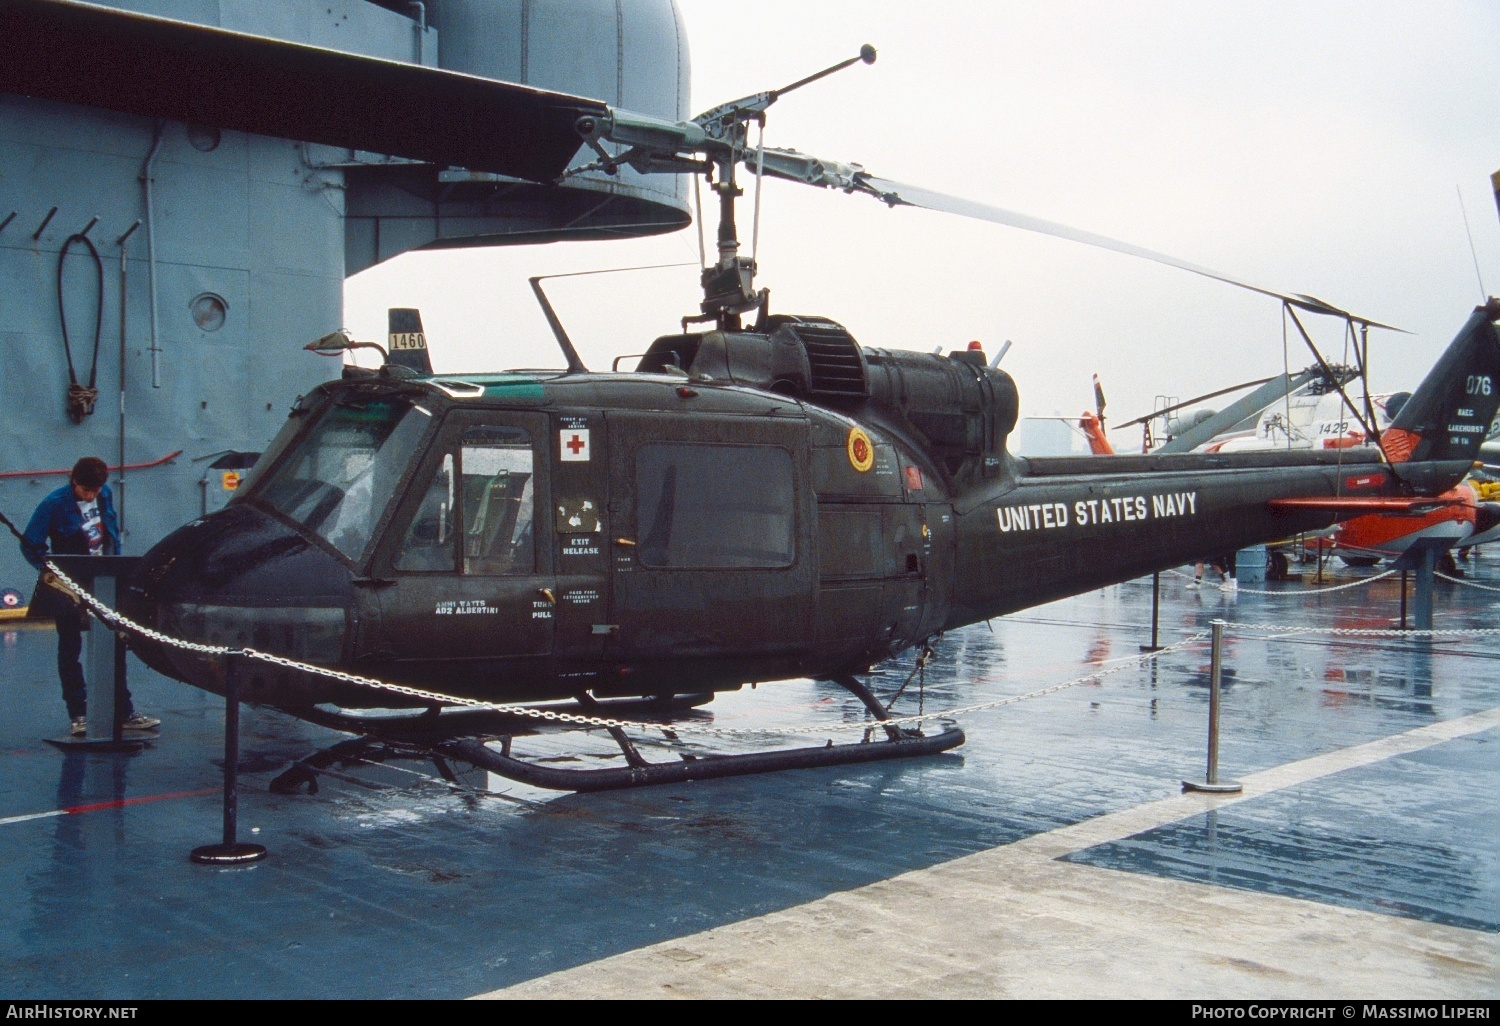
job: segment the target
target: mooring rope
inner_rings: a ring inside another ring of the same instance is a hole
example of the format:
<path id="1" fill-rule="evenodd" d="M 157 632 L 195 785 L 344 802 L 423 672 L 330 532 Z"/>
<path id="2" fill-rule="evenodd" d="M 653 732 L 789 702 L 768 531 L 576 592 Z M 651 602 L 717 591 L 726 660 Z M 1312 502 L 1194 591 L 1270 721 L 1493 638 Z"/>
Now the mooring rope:
<path id="1" fill-rule="evenodd" d="M 85 416 L 92 415 L 98 396 L 96 385 L 104 299 L 104 275 L 100 256 L 91 239 L 85 234 L 79 233 L 71 236 L 64 242 L 59 254 L 57 276 L 58 309 L 69 379 L 66 406 L 68 416 L 76 424 L 80 424 Z M 88 384 L 84 385 L 79 382 L 72 357 L 64 296 L 63 271 L 70 248 L 77 242 L 81 242 L 87 249 L 95 269 L 97 280 L 97 297 L 93 352 L 90 366 Z"/>

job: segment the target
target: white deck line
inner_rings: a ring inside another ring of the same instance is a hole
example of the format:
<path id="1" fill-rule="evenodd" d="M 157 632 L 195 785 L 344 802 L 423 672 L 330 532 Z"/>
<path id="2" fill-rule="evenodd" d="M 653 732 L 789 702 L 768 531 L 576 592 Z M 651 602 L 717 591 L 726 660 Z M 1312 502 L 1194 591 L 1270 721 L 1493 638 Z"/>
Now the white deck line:
<path id="1" fill-rule="evenodd" d="M 787 998 L 930 997 L 1001 998 L 1480 999 L 1500 997 L 1500 935 L 1296 899 L 1059 862 L 1061 856 L 1340 772 L 1378 762 L 1500 726 L 1500 707 L 1246 775 L 1240 795 L 1183 794 L 1103 816 L 788 909 L 602 959 L 484 995 L 488 998 L 594 997 Z"/>

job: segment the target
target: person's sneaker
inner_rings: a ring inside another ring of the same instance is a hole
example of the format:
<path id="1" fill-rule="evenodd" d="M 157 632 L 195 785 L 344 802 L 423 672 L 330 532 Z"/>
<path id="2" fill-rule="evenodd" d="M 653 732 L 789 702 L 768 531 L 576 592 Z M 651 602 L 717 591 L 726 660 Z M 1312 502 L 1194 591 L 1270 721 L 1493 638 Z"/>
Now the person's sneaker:
<path id="1" fill-rule="evenodd" d="M 70 727 L 70 735 L 74 737 L 81 737 L 86 735 L 87 731 L 86 718 L 80 717 L 72 720 Z"/>
<path id="2" fill-rule="evenodd" d="M 129 730 L 146 730 L 155 728 L 160 726 L 161 721 L 157 718 L 152 717 L 137 713 L 123 721 L 122 728 Z"/>
<path id="3" fill-rule="evenodd" d="M 1237 580 L 1232 577 L 1226 577 L 1220 585 L 1220 590 L 1227 592 L 1237 592 Z"/>
<path id="4" fill-rule="evenodd" d="M 1201 579 L 1195 579 L 1186 585 L 1187 590 L 1198 590 L 1201 586 Z"/>

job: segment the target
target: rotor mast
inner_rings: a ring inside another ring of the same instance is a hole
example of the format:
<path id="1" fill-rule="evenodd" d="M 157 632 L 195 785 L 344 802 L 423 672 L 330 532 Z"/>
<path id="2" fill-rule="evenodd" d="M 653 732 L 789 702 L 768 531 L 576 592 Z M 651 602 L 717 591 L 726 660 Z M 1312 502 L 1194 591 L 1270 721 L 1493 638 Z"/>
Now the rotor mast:
<path id="1" fill-rule="evenodd" d="M 742 313 L 758 309 L 764 317 L 769 291 L 754 288 L 755 259 L 741 255 L 734 202 L 744 194 L 737 182 L 736 167 L 750 155 L 747 139 L 750 123 L 764 127 L 767 108 L 783 95 L 857 63 L 874 64 L 876 48 L 866 43 L 859 54 L 781 88 L 763 92 L 715 107 L 688 122 L 675 122 L 614 108 L 603 115 L 587 115 L 577 120 L 577 131 L 601 159 L 566 172 L 564 178 L 594 170 L 616 175 L 620 166 L 629 166 L 642 173 L 701 173 L 720 200 L 716 263 L 702 271 L 703 298 L 698 316 L 684 318 L 684 324 L 713 321 L 723 331 L 740 330 Z M 855 189 L 854 168 L 818 161 L 792 151 L 770 151 L 757 148 L 758 171 L 812 184 Z M 607 141 L 626 147 L 622 152 L 610 153 L 602 144 Z"/>
<path id="2" fill-rule="evenodd" d="M 717 107 L 694 119 L 711 139 L 716 139 L 723 144 L 710 150 L 704 173 L 719 198 L 718 263 L 703 270 L 701 316 L 683 319 L 685 324 L 713 320 L 721 331 L 740 330 L 742 314 L 756 308 L 765 316 L 770 290 L 754 288 L 754 278 L 758 269 L 754 257 L 741 257 L 734 202 L 745 193 L 737 184 L 735 168 L 749 156 L 748 127 L 752 122 L 764 128 L 767 108 L 783 95 L 857 63 L 872 64 L 876 58 L 875 48 L 865 43 L 859 54 L 785 86 Z"/>
<path id="3" fill-rule="evenodd" d="M 718 263 L 703 269 L 701 277 L 703 299 L 700 305 L 701 315 L 684 319 L 684 323 L 714 321 L 721 332 L 741 329 L 741 314 L 757 308 L 764 312 L 770 290 L 754 288 L 754 278 L 757 268 L 754 258 L 741 256 L 737 228 L 735 202 L 745 192 L 736 182 L 737 157 L 731 153 L 713 160 L 709 167 L 717 170 L 717 181 L 710 176 L 709 185 L 719 196 L 719 222 L 717 236 Z M 737 135 L 744 136 L 743 125 L 739 125 Z"/>

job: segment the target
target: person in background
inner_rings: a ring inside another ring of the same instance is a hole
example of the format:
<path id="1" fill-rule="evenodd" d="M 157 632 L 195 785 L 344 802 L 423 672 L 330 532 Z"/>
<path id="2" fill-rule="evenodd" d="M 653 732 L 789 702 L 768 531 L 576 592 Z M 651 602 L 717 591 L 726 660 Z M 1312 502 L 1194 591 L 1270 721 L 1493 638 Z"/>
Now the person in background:
<path id="1" fill-rule="evenodd" d="M 42 564 L 49 554 L 63 555 L 112 555 L 120 553 L 120 534 L 104 461 L 96 457 L 84 457 L 75 463 L 68 484 L 48 494 L 36 508 L 23 535 L 21 546 L 24 557 L 42 573 L 31 603 L 32 616 L 54 619 L 58 638 L 58 670 L 73 737 L 87 734 L 86 707 L 87 703 L 86 682 L 81 664 L 82 628 L 87 614 L 75 597 Z M 124 696 L 124 728 L 141 730 L 159 726 L 161 720 L 135 713 L 128 689 Z"/>
<path id="2" fill-rule="evenodd" d="M 1196 590 L 1202 586 L 1202 581 L 1206 565 L 1212 568 L 1220 577 L 1219 589 L 1223 591 L 1237 591 L 1237 581 L 1234 575 L 1235 563 L 1235 555 L 1231 553 L 1215 557 L 1206 564 L 1202 561 L 1198 561 L 1195 565 L 1195 577 L 1186 587 L 1190 590 Z"/>

